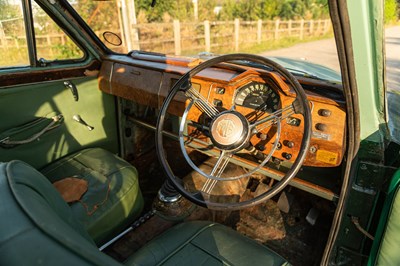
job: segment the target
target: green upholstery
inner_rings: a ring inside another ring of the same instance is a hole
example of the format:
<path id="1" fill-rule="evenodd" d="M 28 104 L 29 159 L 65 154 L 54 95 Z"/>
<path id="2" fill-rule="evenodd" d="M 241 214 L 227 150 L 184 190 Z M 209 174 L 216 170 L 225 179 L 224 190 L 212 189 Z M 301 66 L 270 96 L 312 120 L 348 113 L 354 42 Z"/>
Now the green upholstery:
<path id="1" fill-rule="evenodd" d="M 112 265 L 116 263 L 105 255 L 100 253 L 83 227 L 74 217 L 69 207 L 45 177 L 30 166 L 20 161 L 13 161 L 9 163 L 0 163 L 0 265 L 85 265 Z"/>
<path id="2" fill-rule="evenodd" d="M 229 228 L 221 225 L 204 221 L 195 221 L 177 225 L 152 241 L 133 255 L 124 264 L 135 266 L 144 265 L 205 265 L 209 266 L 218 265 L 267 265 L 271 266 L 278 265 L 289 265 L 283 258 L 267 248 L 250 239 L 243 236 Z"/>
<path id="3" fill-rule="evenodd" d="M 51 184 L 43 175 L 25 163 L 18 161 L 13 161 L 8 163 L 0 163 L 0 265 L 110 265 L 121 265 L 98 250 L 80 222 L 73 215 L 71 210 Z M 282 258 L 268 249 L 226 227 L 208 222 L 190 222 L 175 226 L 147 245 L 127 260 L 125 264 L 138 266 L 169 265 L 282 265 L 288 264 Z"/>
<path id="4" fill-rule="evenodd" d="M 400 265 L 400 191 L 400 169 L 395 172 L 389 185 L 387 192 L 386 199 L 383 206 L 380 219 L 368 261 L 367 265 Z"/>
<path id="5" fill-rule="evenodd" d="M 380 249 L 378 255 L 377 261 L 377 265 L 400 265 L 400 196 L 399 189 L 397 189 L 395 195 L 392 205 L 392 208 L 387 222 L 386 229 L 385 233 L 384 233 Z"/>
<path id="6" fill-rule="evenodd" d="M 84 179 L 88 181 L 88 191 L 84 194 L 79 202 L 72 203 L 70 206 L 75 217 L 83 224 L 90 235 L 98 245 L 110 239 L 129 225 L 138 217 L 143 207 L 143 198 L 139 188 L 137 171 L 134 167 L 125 161 L 111 153 L 103 149 L 97 148 L 86 149 L 66 157 L 51 164 L 40 171 L 53 183 L 61 179 L 72 176 Z"/>

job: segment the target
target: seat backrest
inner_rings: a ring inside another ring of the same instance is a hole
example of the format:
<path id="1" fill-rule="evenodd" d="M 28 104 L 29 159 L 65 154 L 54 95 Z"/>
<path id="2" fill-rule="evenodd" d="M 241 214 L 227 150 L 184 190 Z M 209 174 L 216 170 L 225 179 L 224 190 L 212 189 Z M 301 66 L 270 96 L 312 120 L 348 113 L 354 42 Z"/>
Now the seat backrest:
<path id="1" fill-rule="evenodd" d="M 43 175 L 30 166 L 20 161 L 12 161 L 7 163 L 0 163 L 0 265 L 119 265 L 118 263 L 99 251 L 83 227 L 74 217 L 69 207 L 52 185 Z"/>
<path id="2" fill-rule="evenodd" d="M 400 170 L 398 170 L 393 177 L 389 187 L 387 197 L 385 201 L 377 231 L 369 259 L 368 265 L 400 265 Z"/>

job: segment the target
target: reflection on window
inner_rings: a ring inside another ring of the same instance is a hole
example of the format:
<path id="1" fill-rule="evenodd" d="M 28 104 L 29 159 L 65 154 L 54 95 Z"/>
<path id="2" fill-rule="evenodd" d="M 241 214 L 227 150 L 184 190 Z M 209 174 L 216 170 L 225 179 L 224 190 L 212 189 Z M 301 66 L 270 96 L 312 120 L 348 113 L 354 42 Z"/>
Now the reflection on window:
<path id="1" fill-rule="evenodd" d="M 51 61 L 54 60 L 77 59 L 82 58 L 84 54 L 81 50 L 55 23 L 36 3 L 32 2 L 32 8 L 34 24 L 35 34 L 37 53 L 37 57 L 40 58 Z"/>
<path id="2" fill-rule="evenodd" d="M 126 2 L 121 0 L 111 1 L 104 1 L 82 0 L 78 1 L 74 0 L 67 0 L 71 5 L 87 23 L 95 33 L 103 42 L 107 47 L 117 52 L 123 53 L 127 52 L 126 42 L 123 35 L 121 35 L 123 32 L 123 27 L 124 27 L 121 15 L 121 8 L 127 8 Z M 117 43 L 106 42 L 103 35 L 104 32 L 110 32 L 114 33 L 122 40 L 123 44 L 122 46 L 118 45 L 113 45 Z M 129 24 L 125 24 L 125 27 L 129 28 Z"/>
<path id="3" fill-rule="evenodd" d="M 0 0 L 0 67 L 9 67 L 29 65 L 29 58 L 26 37 L 21 1 L 15 0 Z"/>

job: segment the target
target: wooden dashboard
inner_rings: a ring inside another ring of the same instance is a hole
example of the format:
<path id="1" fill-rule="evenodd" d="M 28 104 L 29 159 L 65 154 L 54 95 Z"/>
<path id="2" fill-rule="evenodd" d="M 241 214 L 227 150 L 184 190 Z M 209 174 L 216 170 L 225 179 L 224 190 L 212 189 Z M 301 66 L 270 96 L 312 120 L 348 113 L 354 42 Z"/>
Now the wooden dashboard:
<path id="1" fill-rule="evenodd" d="M 291 105 L 295 98 L 294 90 L 276 73 L 243 66 L 225 64 L 204 70 L 192 79 L 193 86 L 205 98 L 220 110 L 229 109 L 234 105 L 241 114 L 250 118 L 255 116 L 259 117 Z M 153 55 L 134 54 L 129 56 L 110 56 L 104 60 L 99 77 L 99 87 L 104 92 L 145 105 L 160 109 L 163 101 L 175 82 L 186 72 L 201 62 L 197 59 L 185 58 L 176 58 Z M 299 82 L 305 88 L 312 111 L 312 135 L 310 147 L 304 165 L 322 167 L 332 167 L 340 165 L 342 160 L 345 146 L 345 122 L 346 118 L 343 99 L 338 91 L 340 86 L 305 78 L 299 78 Z M 273 154 L 274 158 L 293 162 L 297 156 L 302 138 L 303 132 L 303 116 L 298 114 L 292 114 L 281 121 L 281 135 L 277 149 Z M 276 126 L 272 126 L 252 137 L 251 142 L 256 149 L 265 154 L 269 153 L 275 140 Z M 177 97 L 168 111 L 175 115 L 182 116 L 188 101 L 181 97 Z M 202 113 L 199 109 L 192 108 L 188 115 L 188 119 L 196 122 L 201 119 Z M 332 88 L 337 91 L 332 93 Z"/>

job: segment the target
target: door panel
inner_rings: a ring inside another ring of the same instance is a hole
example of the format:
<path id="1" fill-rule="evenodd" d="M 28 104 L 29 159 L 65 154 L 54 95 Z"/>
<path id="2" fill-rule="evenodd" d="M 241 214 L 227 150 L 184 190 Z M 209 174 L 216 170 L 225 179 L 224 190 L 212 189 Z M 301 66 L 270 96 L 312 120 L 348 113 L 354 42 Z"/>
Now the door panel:
<path id="1" fill-rule="evenodd" d="M 102 147 L 114 153 L 118 152 L 117 127 L 115 101 L 114 97 L 103 93 L 98 88 L 97 78 L 91 77 L 81 77 L 83 78 L 68 79 L 25 85 L 21 85 L 0 89 L 0 112 L 1 116 L 0 135 L 4 139 L 4 133 L 32 122 L 42 117 L 47 118 L 47 124 L 43 123 L 35 128 L 31 128 L 23 134 L 15 135 L 14 139 L 25 139 L 38 133 L 51 121 L 51 115 L 60 114 L 64 117 L 61 125 L 48 131 L 32 142 L 11 147 L 4 145 L 0 149 L 0 161 L 6 161 L 17 159 L 24 161 L 37 168 L 41 167 L 65 155 L 87 147 Z M 80 100 L 75 101 L 71 90 L 64 85 L 64 81 L 69 81 L 76 85 Z M 86 123 L 94 128 L 93 131 L 73 119 L 73 115 L 79 115 Z"/>

